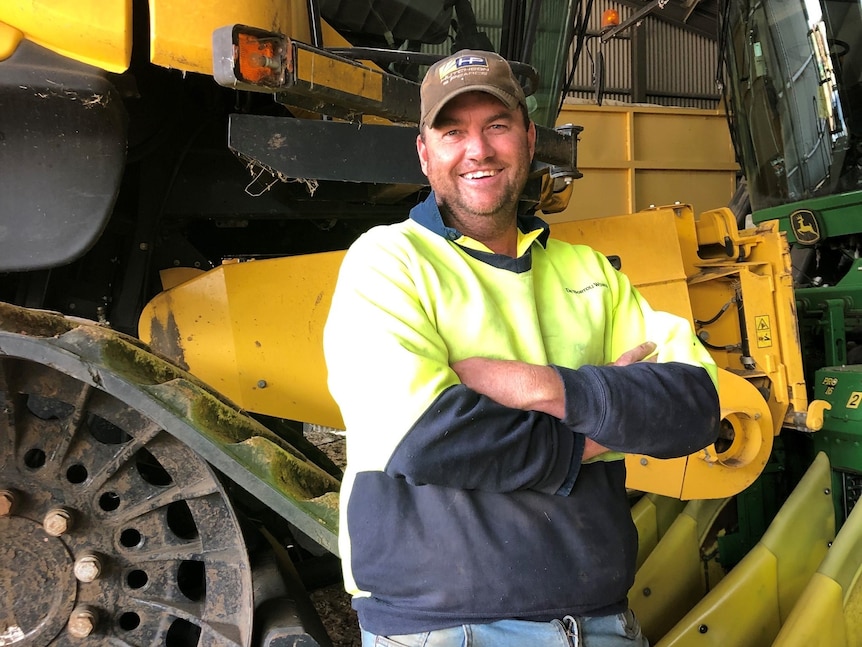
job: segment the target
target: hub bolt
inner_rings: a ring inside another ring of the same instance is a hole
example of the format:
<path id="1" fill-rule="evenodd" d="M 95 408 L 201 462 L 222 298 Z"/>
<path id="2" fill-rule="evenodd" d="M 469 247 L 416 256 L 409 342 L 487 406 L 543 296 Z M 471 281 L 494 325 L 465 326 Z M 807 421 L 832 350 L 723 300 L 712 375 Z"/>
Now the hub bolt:
<path id="1" fill-rule="evenodd" d="M 78 558 L 74 565 L 74 575 L 80 582 L 87 583 L 95 581 L 101 574 L 103 566 L 99 556 L 92 553 L 87 553 Z"/>
<path id="2" fill-rule="evenodd" d="M 4 490 L 0 490 L 0 517 L 5 517 L 10 515 L 15 502 L 15 497 L 12 491 L 3 489 Z"/>
<path id="3" fill-rule="evenodd" d="M 43 522 L 43 527 L 46 533 L 54 537 L 58 537 L 68 532 L 72 526 L 72 514 L 67 508 L 53 508 L 45 516 Z"/>
<path id="4" fill-rule="evenodd" d="M 67 624 L 67 629 L 70 635 L 76 638 L 87 638 L 95 629 L 98 617 L 97 612 L 94 608 L 87 606 L 79 606 L 74 609 Z"/>

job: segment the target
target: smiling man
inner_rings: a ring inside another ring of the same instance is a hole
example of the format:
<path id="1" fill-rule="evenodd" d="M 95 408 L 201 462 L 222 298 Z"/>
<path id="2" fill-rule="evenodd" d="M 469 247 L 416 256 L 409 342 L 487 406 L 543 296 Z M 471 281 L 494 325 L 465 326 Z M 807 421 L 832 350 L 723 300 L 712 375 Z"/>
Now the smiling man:
<path id="1" fill-rule="evenodd" d="M 471 90 L 454 96 L 443 105 L 429 108 L 425 120 L 433 120 L 434 128 L 423 127 L 417 142 L 420 164 L 436 194 L 436 199 L 444 218 L 451 226 L 476 239 L 503 245 L 499 250 L 489 245 L 494 250 L 514 257 L 516 237 L 512 225 L 519 196 L 526 182 L 535 145 L 535 127 L 520 109 L 517 97 L 498 91 L 498 96 Z M 471 56 L 469 65 L 451 73 L 469 74 L 478 67 L 484 72 L 484 59 Z M 445 100 L 447 87 L 441 85 L 440 92 Z M 468 82 L 462 88 L 471 88 Z"/>
<path id="2" fill-rule="evenodd" d="M 343 262 L 324 335 L 330 389 L 346 422 L 348 462 L 342 487 L 340 547 L 345 581 L 359 615 L 364 646 L 451 647 L 642 647 L 647 645 L 625 599 L 633 581 L 637 539 L 627 500 L 623 451 L 664 458 L 688 455 L 711 443 L 717 435 L 719 419 L 715 366 L 684 320 L 652 310 L 624 276 L 592 249 L 555 240 L 543 220 L 517 210 L 535 146 L 535 127 L 529 120 L 523 91 L 505 60 L 490 52 L 462 51 L 431 66 L 422 84 L 418 156 L 433 190 L 404 223 L 371 229 L 352 245 Z"/>

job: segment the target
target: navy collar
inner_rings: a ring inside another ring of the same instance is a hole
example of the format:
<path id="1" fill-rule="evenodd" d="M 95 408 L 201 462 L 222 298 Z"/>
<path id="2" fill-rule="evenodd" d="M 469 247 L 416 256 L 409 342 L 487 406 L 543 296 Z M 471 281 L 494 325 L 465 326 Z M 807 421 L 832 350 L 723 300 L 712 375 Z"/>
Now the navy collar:
<path id="1" fill-rule="evenodd" d="M 456 229 L 445 225 L 437 203 L 435 194 L 432 190 L 426 199 L 411 209 L 408 217 L 432 232 L 441 236 L 451 241 L 455 241 L 462 237 L 462 233 Z M 550 234 L 550 227 L 545 221 L 534 215 L 519 215 L 517 221 L 519 230 L 523 233 L 528 233 L 540 228 L 544 230 L 536 240 L 545 248 Z"/>

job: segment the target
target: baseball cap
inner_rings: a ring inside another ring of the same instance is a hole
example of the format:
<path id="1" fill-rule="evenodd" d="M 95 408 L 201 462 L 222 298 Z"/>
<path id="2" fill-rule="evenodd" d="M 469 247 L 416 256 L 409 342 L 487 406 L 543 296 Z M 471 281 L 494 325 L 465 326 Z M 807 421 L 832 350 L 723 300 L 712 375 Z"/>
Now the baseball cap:
<path id="1" fill-rule="evenodd" d="M 432 65 L 423 79 L 420 90 L 420 127 L 433 125 L 440 110 L 452 99 L 467 92 L 476 91 L 485 92 L 494 96 L 504 103 L 510 110 L 515 108 L 520 104 L 526 108 L 526 100 L 522 87 L 514 75 L 507 61 L 496 53 L 478 50 L 462 50 Z"/>

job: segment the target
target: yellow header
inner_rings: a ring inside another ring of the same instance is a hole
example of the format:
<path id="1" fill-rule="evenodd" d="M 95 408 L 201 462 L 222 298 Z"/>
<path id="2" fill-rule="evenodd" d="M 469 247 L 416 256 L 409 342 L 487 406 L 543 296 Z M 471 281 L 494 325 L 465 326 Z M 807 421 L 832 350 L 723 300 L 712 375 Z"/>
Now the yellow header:
<path id="1" fill-rule="evenodd" d="M 0 22 L 20 32 L 24 38 L 53 51 L 73 59 L 111 72 L 120 73 L 128 68 L 131 55 L 132 0 L 49 0 L 4 0 L 0 5 Z M 9 29 L 0 29 L 0 59 L 10 56 L 19 41 L 8 39 Z"/>

